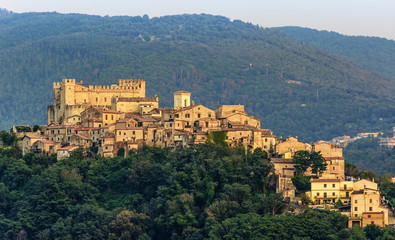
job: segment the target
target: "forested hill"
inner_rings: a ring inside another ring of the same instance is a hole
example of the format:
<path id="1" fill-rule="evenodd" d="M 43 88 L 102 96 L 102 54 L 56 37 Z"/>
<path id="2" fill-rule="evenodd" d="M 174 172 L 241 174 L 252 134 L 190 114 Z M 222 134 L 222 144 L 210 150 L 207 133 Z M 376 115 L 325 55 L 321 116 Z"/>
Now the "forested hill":
<path id="1" fill-rule="evenodd" d="M 274 28 L 290 36 L 290 37 L 308 44 L 311 46 L 319 48 L 329 52 L 346 58 L 358 64 L 367 69 L 381 74 L 395 80 L 395 41 L 376 37 L 352 36 L 347 36 L 334 32 L 324 31 L 320 31 L 312 29 L 299 27 L 281 27 L 277 28 Z"/>
<path id="2" fill-rule="evenodd" d="M 0 129 L 8 128 L 13 124 L 46 124 L 47 106 L 53 101 L 52 82 L 67 78 L 83 80 L 85 84 L 114 84 L 120 78 L 142 78 L 146 80 L 148 97 L 158 94 L 161 106 L 172 107 L 172 92 L 183 89 L 192 92 L 193 101 L 214 109 L 223 104 L 244 104 L 248 113 L 262 119 L 262 128 L 271 128 L 277 136 L 294 135 L 305 141 L 331 138 L 335 136 L 379 129 L 388 129 L 395 121 L 395 82 L 380 75 L 366 70 L 327 52 L 306 46 L 274 30 L 266 29 L 236 20 L 232 21 L 224 17 L 208 15 L 181 15 L 156 18 L 142 17 L 105 17 L 75 14 L 39 13 L 11 14 L 2 10 L 0 20 Z"/>

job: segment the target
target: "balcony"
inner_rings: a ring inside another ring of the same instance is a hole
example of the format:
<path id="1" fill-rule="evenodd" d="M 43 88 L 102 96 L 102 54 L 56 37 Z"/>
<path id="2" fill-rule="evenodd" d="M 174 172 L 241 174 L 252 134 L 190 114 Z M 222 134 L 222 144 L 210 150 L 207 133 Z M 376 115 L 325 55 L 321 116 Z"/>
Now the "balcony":
<path id="1" fill-rule="evenodd" d="M 338 197 L 339 196 L 334 196 L 330 195 L 332 196 L 315 196 L 315 199 L 325 199 L 323 200 L 328 199 L 337 199 Z"/>
<path id="2" fill-rule="evenodd" d="M 354 189 L 351 187 L 347 187 L 349 188 L 341 188 L 340 191 L 351 191 Z"/>

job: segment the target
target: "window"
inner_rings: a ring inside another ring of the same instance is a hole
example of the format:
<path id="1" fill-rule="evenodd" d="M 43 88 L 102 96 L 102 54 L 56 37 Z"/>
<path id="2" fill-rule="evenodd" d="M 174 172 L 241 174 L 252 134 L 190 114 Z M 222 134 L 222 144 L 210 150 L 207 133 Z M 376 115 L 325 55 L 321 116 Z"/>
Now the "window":
<path id="1" fill-rule="evenodd" d="M 335 170 L 335 167 L 333 167 L 333 170 Z"/>
<path id="2" fill-rule="evenodd" d="M 335 188 L 335 184 L 332 184 L 332 188 Z"/>
<path id="3" fill-rule="evenodd" d="M 327 184 L 324 184 L 324 188 L 328 187 L 327 186 Z"/>
<path id="4" fill-rule="evenodd" d="M 206 137 L 202 137 L 203 141 L 205 138 Z"/>
<path id="5" fill-rule="evenodd" d="M 357 213 L 356 215 L 355 213 L 355 217 L 358 217 Z"/>
<path id="6" fill-rule="evenodd" d="M 368 215 L 368 218 L 371 218 L 371 215 Z"/>
<path id="7" fill-rule="evenodd" d="M 374 224 L 374 221 L 371 221 L 371 224 Z"/>
<path id="8" fill-rule="evenodd" d="M 369 202 L 372 203 L 372 199 L 370 199 Z"/>
<path id="9" fill-rule="evenodd" d="M 355 199 L 355 203 L 358 203 L 357 199 L 356 201 Z"/>
<path id="10" fill-rule="evenodd" d="M 335 196 L 335 192 L 332 192 L 332 196 Z"/>
<path id="11" fill-rule="evenodd" d="M 265 142 L 267 142 L 267 138 L 265 138 Z"/>
<path id="12" fill-rule="evenodd" d="M 172 123 L 170 123 L 170 127 L 172 127 Z"/>
<path id="13" fill-rule="evenodd" d="M 113 120 L 113 115 L 111 115 L 111 120 Z"/>
<path id="14" fill-rule="evenodd" d="M 325 191 L 324 196 L 325 199 L 327 197 L 327 193 Z"/>
<path id="15" fill-rule="evenodd" d="M 126 135 L 126 132 L 123 134 Z"/>
<path id="16" fill-rule="evenodd" d="M 359 209 L 356 207 L 354 207 L 354 211 L 357 211 Z"/>
<path id="17" fill-rule="evenodd" d="M 96 98 L 96 102 L 98 102 L 98 98 Z"/>
<path id="18" fill-rule="evenodd" d="M 369 206 L 369 211 L 373 211 L 371 206 L 370 208 Z"/>
<path id="19" fill-rule="evenodd" d="M 105 116 L 105 120 L 108 120 L 108 116 L 106 114 Z"/>
<path id="20" fill-rule="evenodd" d="M 198 115 L 198 118 L 202 117 L 201 116 L 200 112 Z"/>
<path id="21" fill-rule="evenodd" d="M 119 131 L 119 135 L 121 135 L 121 131 Z"/>
<path id="22" fill-rule="evenodd" d="M 248 123 L 248 121 L 245 121 L 246 126 Z"/>
<path id="23" fill-rule="evenodd" d="M 132 131 L 133 136 L 135 133 L 135 131 Z"/>
<path id="24" fill-rule="evenodd" d="M 344 185 L 344 189 L 347 189 L 347 185 Z"/>
<path id="25" fill-rule="evenodd" d="M 320 196 L 320 193 L 317 193 L 317 196 Z"/>
<path id="26" fill-rule="evenodd" d="M 208 117 L 211 117 L 211 114 L 208 114 Z"/>
<path id="27" fill-rule="evenodd" d="M 178 118 L 179 118 L 179 114 L 175 114 L 175 117 Z"/>

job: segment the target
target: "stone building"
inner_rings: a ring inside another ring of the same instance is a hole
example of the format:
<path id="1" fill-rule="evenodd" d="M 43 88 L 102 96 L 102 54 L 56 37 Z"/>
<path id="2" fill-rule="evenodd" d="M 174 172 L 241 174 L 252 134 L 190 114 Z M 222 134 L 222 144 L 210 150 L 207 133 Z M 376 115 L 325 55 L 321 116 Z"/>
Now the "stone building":
<path id="1" fill-rule="evenodd" d="M 119 80 L 118 85 L 104 86 L 83 86 L 82 81 L 78 83 L 73 79 L 63 79 L 62 82 L 56 82 L 53 84 L 54 94 L 54 103 L 48 106 L 48 124 L 55 122 L 55 123 L 72 122 L 76 122 L 76 119 L 80 117 L 82 111 L 92 106 L 111 108 L 111 99 L 114 97 L 137 98 L 145 98 L 145 80 Z"/>

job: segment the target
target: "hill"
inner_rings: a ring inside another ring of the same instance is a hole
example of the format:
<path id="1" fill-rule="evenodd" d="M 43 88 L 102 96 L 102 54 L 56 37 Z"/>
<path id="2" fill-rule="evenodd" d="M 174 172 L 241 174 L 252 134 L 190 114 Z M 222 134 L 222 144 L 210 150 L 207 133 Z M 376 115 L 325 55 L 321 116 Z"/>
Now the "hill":
<path id="1" fill-rule="evenodd" d="M 285 27 L 273 28 L 286 34 L 292 38 L 303 42 L 313 47 L 319 48 L 336 55 L 346 58 L 363 67 L 371 71 L 378 73 L 395 80 L 395 41 L 376 37 L 352 36 L 348 36 L 333 32 L 316 30 L 307 28 L 295 27 Z"/>
<path id="2" fill-rule="evenodd" d="M 354 164 L 361 170 L 369 170 L 374 172 L 377 174 L 382 175 L 386 173 L 390 173 L 395 177 L 395 149 L 380 149 L 379 142 L 379 138 L 363 138 L 349 144 L 347 146 L 344 150 L 344 156 L 346 160 Z"/>
<path id="3" fill-rule="evenodd" d="M 105 17 L 75 14 L 39 13 L 9 14 L 2 14 L 0 22 L 0 108 L 0 129 L 8 128 L 13 124 L 46 124 L 46 106 L 53 101 L 52 82 L 67 78 L 74 78 L 88 84 L 108 85 L 125 78 L 142 78 L 147 81 L 147 96 L 158 94 L 161 106 L 172 107 L 172 92 L 183 89 L 192 92 L 193 101 L 214 109 L 223 104 L 244 104 L 248 113 L 262 119 L 262 128 L 271 128 L 277 136 L 297 136 L 304 141 L 327 139 L 344 134 L 353 135 L 357 132 L 391 128 L 395 121 L 394 82 L 378 74 L 370 72 L 350 62 L 321 50 L 304 45 L 274 30 L 266 29 L 236 20 L 232 21 L 224 17 L 208 15 L 181 15 L 156 18 L 142 17 Z"/>

